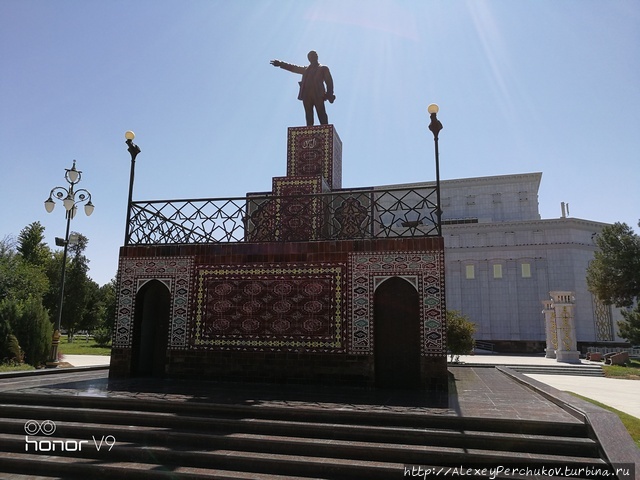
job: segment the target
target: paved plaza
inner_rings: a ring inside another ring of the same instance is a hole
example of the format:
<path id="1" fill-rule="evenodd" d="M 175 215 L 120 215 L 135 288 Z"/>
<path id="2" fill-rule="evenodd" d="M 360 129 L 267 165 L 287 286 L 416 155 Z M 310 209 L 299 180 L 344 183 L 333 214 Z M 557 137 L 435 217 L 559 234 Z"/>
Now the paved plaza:
<path id="1" fill-rule="evenodd" d="M 527 374 L 527 376 L 562 391 L 572 392 L 592 399 L 634 416 L 640 419 L 640 380 L 631 380 L 580 376 L 576 375 L 534 374 Z M 566 365 L 540 355 L 517 355 L 480 354 L 476 355 L 461 356 L 460 360 L 463 365 L 518 365 L 547 366 L 551 367 Z M 75 355 L 67 355 L 64 360 L 75 366 L 86 366 L 109 365 L 109 356 Z M 582 360 L 579 365 L 584 366 L 597 365 L 601 363 Z"/>
<path id="2" fill-rule="evenodd" d="M 585 377 L 577 375 L 561 375 L 527 374 L 527 376 L 562 391 L 572 392 L 597 401 L 640 419 L 640 380 L 628 380 L 600 377 Z M 524 365 L 547 366 L 551 367 L 566 365 L 558 362 L 554 359 L 546 358 L 542 355 L 519 355 L 480 354 L 476 355 L 464 355 L 460 357 L 461 365 L 476 365 L 480 366 L 497 365 Z M 67 355 L 63 360 L 77 367 L 103 365 L 109 365 L 109 357 L 96 355 Z M 595 365 L 599 363 L 582 360 L 579 365 L 586 366 Z"/>
<path id="3" fill-rule="evenodd" d="M 562 391 L 572 392 L 594 400 L 631 415 L 640 418 L 640 380 L 617 379 L 601 377 L 587 377 L 576 375 L 537 374 L 527 374 L 527 376 Z M 523 365 L 556 367 L 570 364 L 559 363 L 554 359 L 546 358 L 542 355 L 519 355 L 479 354 L 479 355 L 460 356 L 460 361 L 468 365 Z M 592 362 L 581 360 L 580 366 L 602 365 L 602 362 Z"/>

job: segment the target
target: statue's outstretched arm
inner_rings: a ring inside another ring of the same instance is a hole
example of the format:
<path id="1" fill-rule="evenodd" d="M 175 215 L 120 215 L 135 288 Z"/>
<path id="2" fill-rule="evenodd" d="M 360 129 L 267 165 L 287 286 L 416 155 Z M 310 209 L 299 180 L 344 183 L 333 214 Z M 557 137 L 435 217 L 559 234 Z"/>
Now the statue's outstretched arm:
<path id="1" fill-rule="evenodd" d="M 300 66 L 291 64 L 278 60 L 272 60 L 271 59 L 270 64 L 276 67 L 279 67 L 286 70 L 290 71 L 294 73 L 303 74 L 307 67 Z"/>

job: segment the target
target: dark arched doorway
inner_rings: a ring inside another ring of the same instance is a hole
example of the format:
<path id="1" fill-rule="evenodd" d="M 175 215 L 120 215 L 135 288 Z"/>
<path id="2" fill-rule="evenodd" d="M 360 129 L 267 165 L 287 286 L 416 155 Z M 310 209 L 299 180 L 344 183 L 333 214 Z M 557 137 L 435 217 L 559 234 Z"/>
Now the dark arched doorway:
<path id="1" fill-rule="evenodd" d="M 375 374 L 376 386 L 388 388 L 417 388 L 420 384 L 420 314 L 418 293 L 413 285 L 404 279 L 397 277 L 392 277 L 381 284 L 376 290 L 374 296 L 374 340 Z"/>
<path id="2" fill-rule="evenodd" d="M 131 376 L 148 376 L 161 377 L 165 374 L 166 355 L 170 314 L 170 292 L 166 285 L 157 280 L 151 280 L 142 287 L 136 294 L 133 338 L 132 347 Z"/>

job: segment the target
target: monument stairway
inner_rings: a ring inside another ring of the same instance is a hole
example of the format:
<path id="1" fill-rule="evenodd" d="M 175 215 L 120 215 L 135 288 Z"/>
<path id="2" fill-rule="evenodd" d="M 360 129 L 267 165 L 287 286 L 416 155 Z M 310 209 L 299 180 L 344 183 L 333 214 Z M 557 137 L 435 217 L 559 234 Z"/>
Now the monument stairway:
<path id="1" fill-rule="evenodd" d="M 447 413 L 373 409 L 327 408 L 310 405 L 280 405 L 220 404 L 61 395 L 0 393 L 0 478 L 17 480 L 42 478 L 215 479 L 289 480 L 299 478 L 342 479 L 385 479 L 404 478 L 405 469 L 414 466 L 482 466 L 489 462 L 506 466 L 525 462 L 529 466 L 574 466 L 578 468 L 603 466 L 598 444 L 590 438 L 589 426 L 578 422 L 554 422 L 462 417 Z M 55 424 L 55 434 L 26 436 L 25 425 L 30 420 L 43 427 L 46 420 Z"/>
<path id="2" fill-rule="evenodd" d="M 602 366 L 598 365 L 542 365 L 538 366 L 534 365 L 504 365 L 520 373 L 527 374 L 563 375 L 597 377 L 604 377 Z"/>

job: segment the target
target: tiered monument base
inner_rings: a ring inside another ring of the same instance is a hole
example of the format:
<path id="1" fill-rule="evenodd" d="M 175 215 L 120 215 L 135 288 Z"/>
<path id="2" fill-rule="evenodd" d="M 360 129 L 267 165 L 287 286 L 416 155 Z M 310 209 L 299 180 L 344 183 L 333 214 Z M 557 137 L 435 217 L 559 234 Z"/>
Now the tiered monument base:
<path id="1" fill-rule="evenodd" d="M 349 239 L 346 226 L 340 233 L 340 240 L 323 240 L 328 230 L 322 201 L 312 196 L 324 192 L 339 192 L 341 185 L 341 142 L 332 125 L 289 129 L 287 177 L 274 178 L 271 196 L 248 196 L 247 211 L 264 213 L 252 216 L 252 223 L 246 226 L 246 242 L 228 243 L 128 246 L 121 249 L 118 279 L 118 309 L 110 373 L 111 377 L 152 376 L 243 381 L 337 384 L 447 390 L 444 283 L 444 246 L 442 236 Z M 358 215 L 368 214 L 362 208 L 352 210 Z"/>

